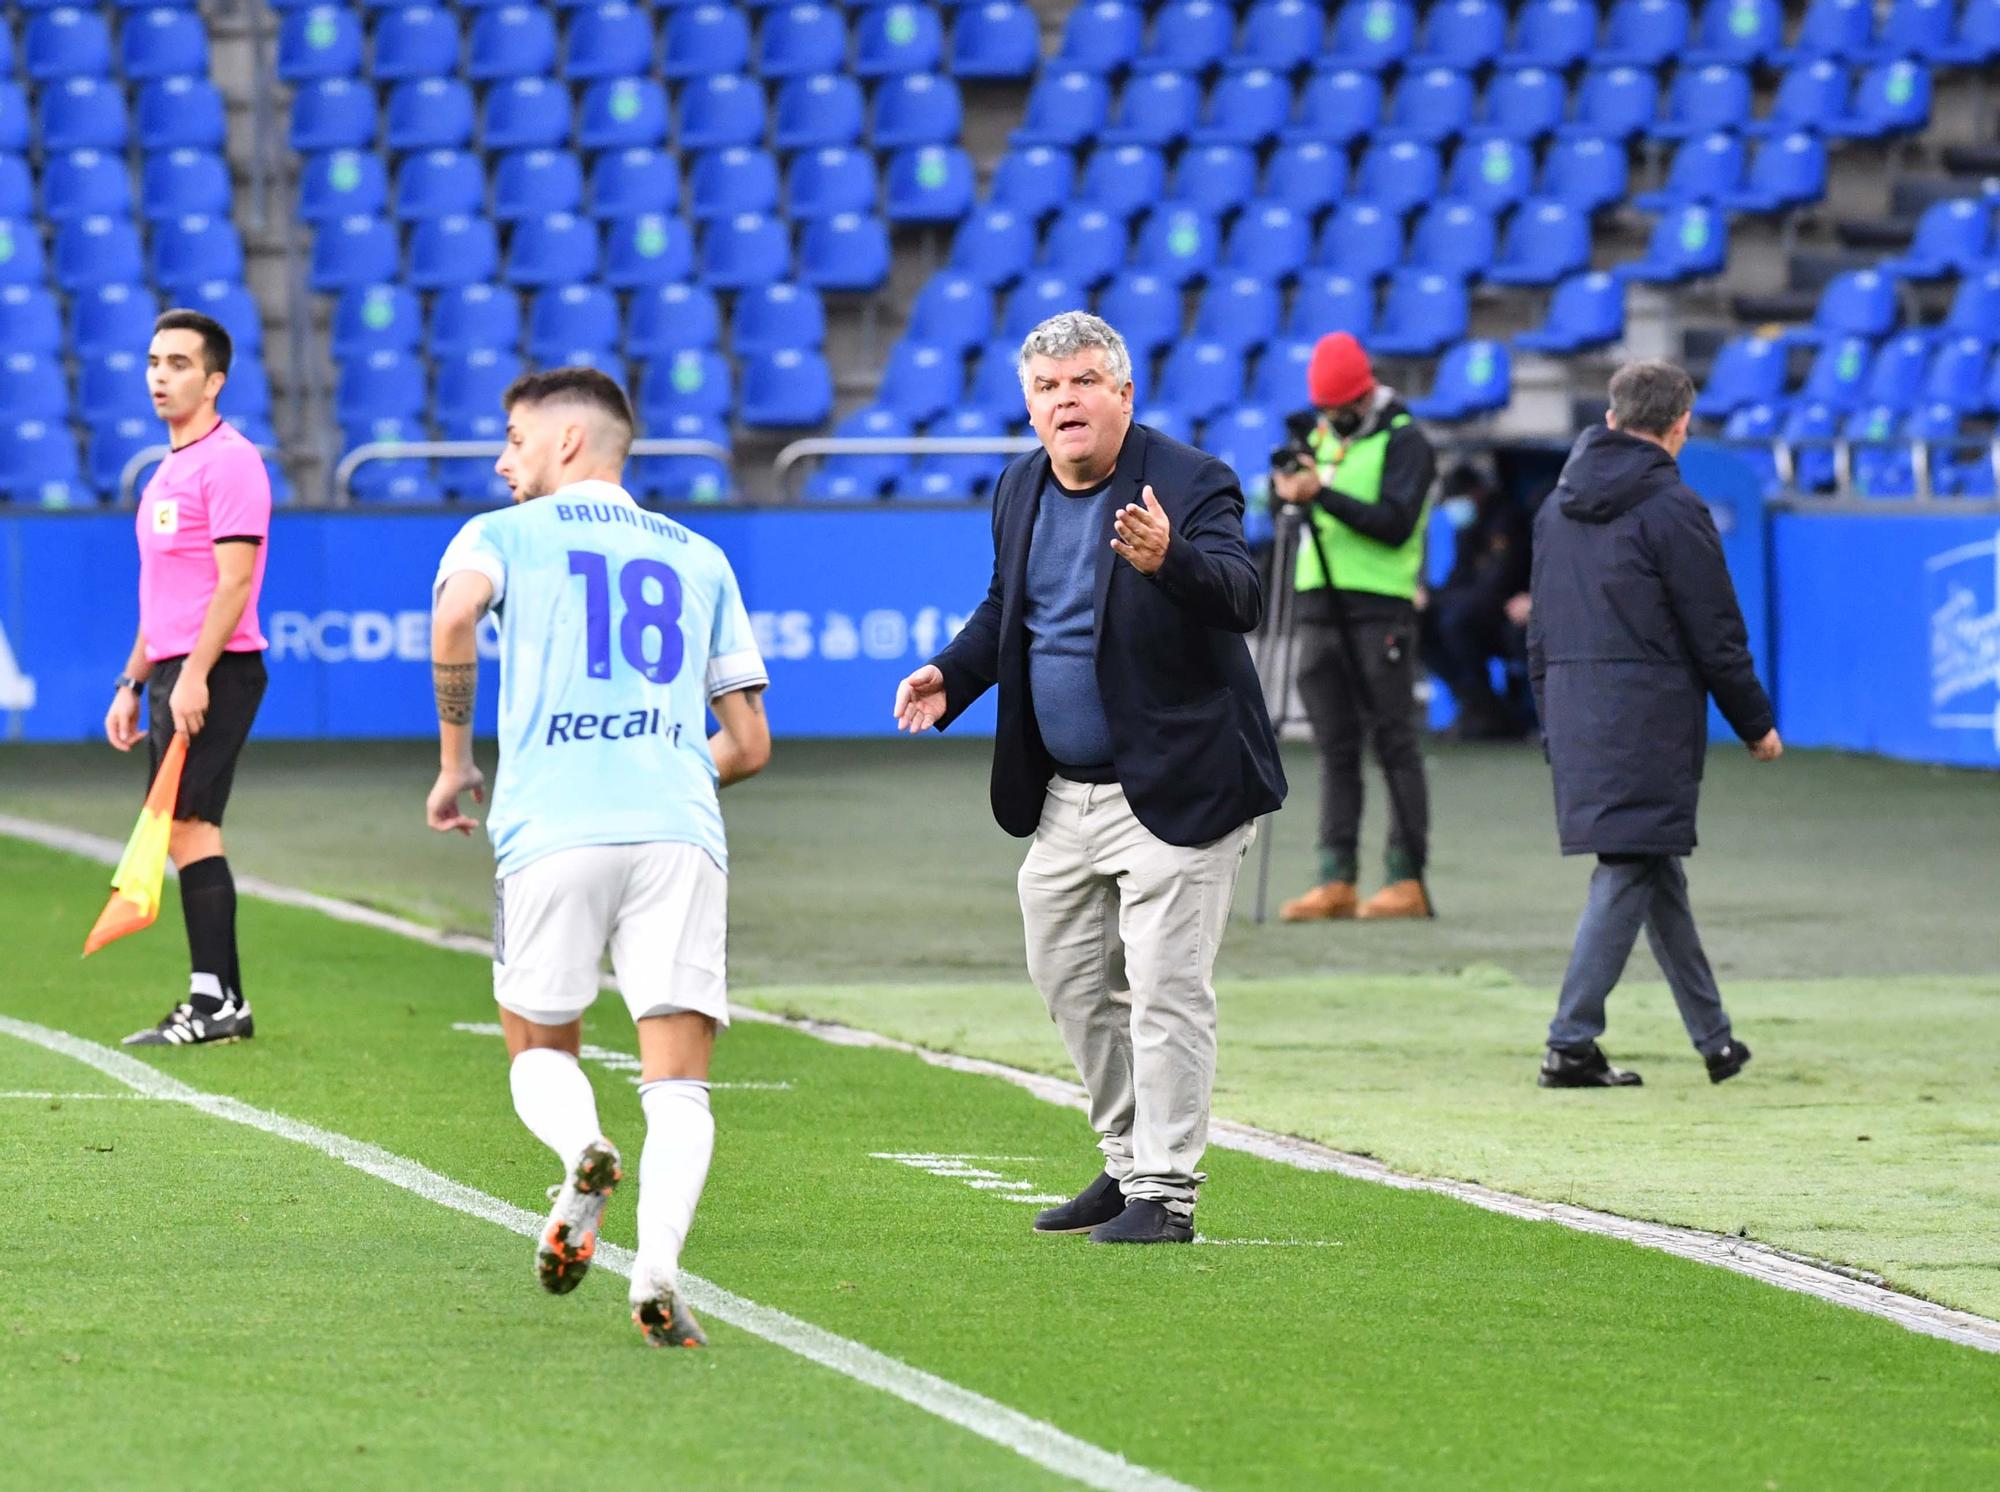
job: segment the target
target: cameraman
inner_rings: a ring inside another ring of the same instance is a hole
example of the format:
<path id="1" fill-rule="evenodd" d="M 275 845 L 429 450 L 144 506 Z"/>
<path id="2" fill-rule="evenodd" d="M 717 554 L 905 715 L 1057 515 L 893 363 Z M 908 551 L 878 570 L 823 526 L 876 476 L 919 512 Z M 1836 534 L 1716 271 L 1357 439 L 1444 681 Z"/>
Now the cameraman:
<path id="1" fill-rule="evenodd" d="M 1295 578 L 1299 640 L 1297 685 L 1320 755 L 1319 884 L 1280 909 L 1283 921 L 1423 917 L 1431 913 L 1421 880 L 1427 852 L 1428 802 L 1414 697 L 1418 644 L 1415 599 L 1423 562 L 1427 501 L 1435 471 L 1434 451 L 1393 389 L 1376 383 L 1367 355 L 1352 335 L 1339 331 L 1319 339 L 1307 372 L 1313 412 L 1288 420 L 1296 440 L 1273 455 L 1272 497 L 1306 516 L 1314 529 L 1301 537 Z M 1384 887 L 1365 901 L 1357 899 L 1358 841 L 1363 792 L 1361 767 L 1364 736 L 1372 739 L 1389 788 L 1391 822 Z M 1322 569 L 1321 550 L 1333 571 L 1331 590 Z"/>

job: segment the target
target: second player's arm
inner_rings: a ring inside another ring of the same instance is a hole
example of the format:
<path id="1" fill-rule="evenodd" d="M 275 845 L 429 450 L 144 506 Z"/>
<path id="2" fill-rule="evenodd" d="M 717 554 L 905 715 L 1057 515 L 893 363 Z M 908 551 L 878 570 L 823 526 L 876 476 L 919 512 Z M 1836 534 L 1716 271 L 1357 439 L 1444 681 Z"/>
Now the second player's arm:
<path id="1" fill-rule="evenodd" d="M 253 587 L 259 544 L 253 540 L 229 538 L 213 544 L 217 580 L 195 645 L 186 658 L 168 701 L 177 730 L 197 735 L 204 724 L 209 703 L 208 676 L 240 624 Z M 143 654 L 143 646 L 135 643 L 135 654 Z"/>
<path id="2" fill-rule="evenodd" d="M 759 686 L 718 695 L 709 704 L 720 728 L 709 738 L 710 752 L 718 773 L 718 787 L 725 787 L 757 774 L 769 763 L 772 748 L 768 720 L 762 703 L 763 687 Z"/>
<path id="3" fill-rule="evenodd" d="M 473 759 L 473 715 L 477 692 L 477 626 L 492 602 L 493 584 L 484 574 L 468 570 L 452 574 L 441 586 L 433 612 L 432 647 L 434 690 L 439 720 L 440 772 L 427 801 L 427 822 L 435 831 L 471 833 L 478 823 L 461 811 L 459 795 L 469 790 L 476 801 L 484 801 L 484 780 Z"/>

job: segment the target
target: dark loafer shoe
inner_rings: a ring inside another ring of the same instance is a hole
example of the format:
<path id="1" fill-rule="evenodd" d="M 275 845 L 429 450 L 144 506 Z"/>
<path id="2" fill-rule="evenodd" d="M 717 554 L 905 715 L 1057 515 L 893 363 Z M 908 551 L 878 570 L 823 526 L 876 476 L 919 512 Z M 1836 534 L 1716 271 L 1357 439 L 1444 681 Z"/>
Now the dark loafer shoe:
<path id="1" fill-rule="evenodd" d="M 1545 1088 L 1580 1088 L 1638 1086 L 1643 1084 L 1639 1074 L 1613 1067 L 1601 1049 L 1594 1042 L 1583 1048 L 1548 1048 L 1543 1058 L 1537 1085 Z"/>
<path id="2" fill-rule="evenodd" d="M 1118 1181 L 1108 1173 L 1102 1173 L 1071 1200 L 1038 1213 L 1034 1221 L 1035 1232 L 1067 1234 L 1087 1232 L 1119 1216 L 1127 1208 Z"/>
<path id="3" fill-rule="evenodd" d="M 1133 1200 L 1117 1217 L 1090 1231 L 1090 1242 L 1106 1244 L 1127 1244 L 1190 1243 L 1193 1238 L 1193 1212 L 1181 1216 L 1170 1212 L 1164 1204 L 1148 1199 Z"/>
<path id="4" fill-rule="evenodd" d="M 1732 1039 L 1718 1051 L 1704 1056 L 1711 1083 L 1720 1083 L 1738 1074 L 1751 1059 L 1753 1053 L 1746 1044 Z"/>

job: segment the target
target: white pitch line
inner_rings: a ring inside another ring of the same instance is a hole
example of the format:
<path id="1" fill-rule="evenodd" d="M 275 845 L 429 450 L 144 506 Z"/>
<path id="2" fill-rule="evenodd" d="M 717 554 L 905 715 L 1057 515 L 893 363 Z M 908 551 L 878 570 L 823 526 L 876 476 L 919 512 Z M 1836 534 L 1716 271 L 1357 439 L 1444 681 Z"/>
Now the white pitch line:
<path id="1" fill-rule="evenodd" d="M 16 1090 L 12 1091 L 0 1091 L 0 1100 L 60 1101 L 138 1101 L 147 1099 L 149 1095 L 134 1093 L 106 1093 L 29 1091 Z"/>
<path id="2" fill-rule="evenodd" d="M 1541 1201 L 1466 1182 L 1400 1173 L 1373 1159 L 1219 1118 L 1211 1123 L 1210 1143 L 1299 1169 L 1330 1173 L 1404 1190 L 1428 1191 L 1525 1221 L 1546 1222 L 1687 1258 L 1894 1322 L 1904 1329 L 2000 1354 L 2000 1321 L 1938 1305 L 1894 1290 L 1862 1272 L 1742 1238 L 1629 1219 L 1568 1204 Z M 951 1054 L 835 1023 L 797 1019 L 733 1004 L 732 1019 L 782 1027 L 832 1044 L 908 1053 L 945 1070 L 1000 1079 L 1050 1103 L 1081 1110 L 1087 1107 L 1082 1089 L 1075 1083 L 990 1061 Z M 429 946 L 491 957 L 491 944 L 475 937 L 444 933 L 403 917 L 242 875 L 236 885 L 245 894 L 398 935 Z M 97 835 L 9 815 L 0 815 L 0 833 L 114 866 L 122 854 L 123 844 Z"/>
<path id="3" fill-rule="evenodd" d="M 954 1383 L 685 1272 L 679 1282 L 691 1305 L 709 1316 L 757 1336 L 814 1363 L 889 1394 L 1071 1480 L 1103 1492 L 1193 1492 L 1192 1488 Z M 126 1086 L 137 1096 L 183 1104 L 200 1112 L 304 1145 L 432 1202 L 493 1223 L 525 1237 L 538 1237 L 546 1219 L 372 1144 L 247 1104 L 231 1096 L 205 1093 L 139 1060 L 73 1034 L 0 1015 L 0 1032 L 83 1063 Z M 594 1261 L 629 1279 L 636 1257 L 631 1251 L 600 1240 Z"/>

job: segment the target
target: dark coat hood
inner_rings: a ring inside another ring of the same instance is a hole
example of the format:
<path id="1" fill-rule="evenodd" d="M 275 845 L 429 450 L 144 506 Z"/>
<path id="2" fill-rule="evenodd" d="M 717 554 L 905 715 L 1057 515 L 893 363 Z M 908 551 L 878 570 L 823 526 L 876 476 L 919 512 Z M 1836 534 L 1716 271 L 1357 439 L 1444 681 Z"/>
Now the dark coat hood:
<path id="1" fill-rule="evenodd" d="M 1658 444 L 1601 424 L 1586 429 L 1577 439 L 1559 479 L 1557 497 L 1564 515 L 1585 523 L 1608 523 L 1655 495 L 1678 486 L 1681 480 L 1675 459 Z"/>

